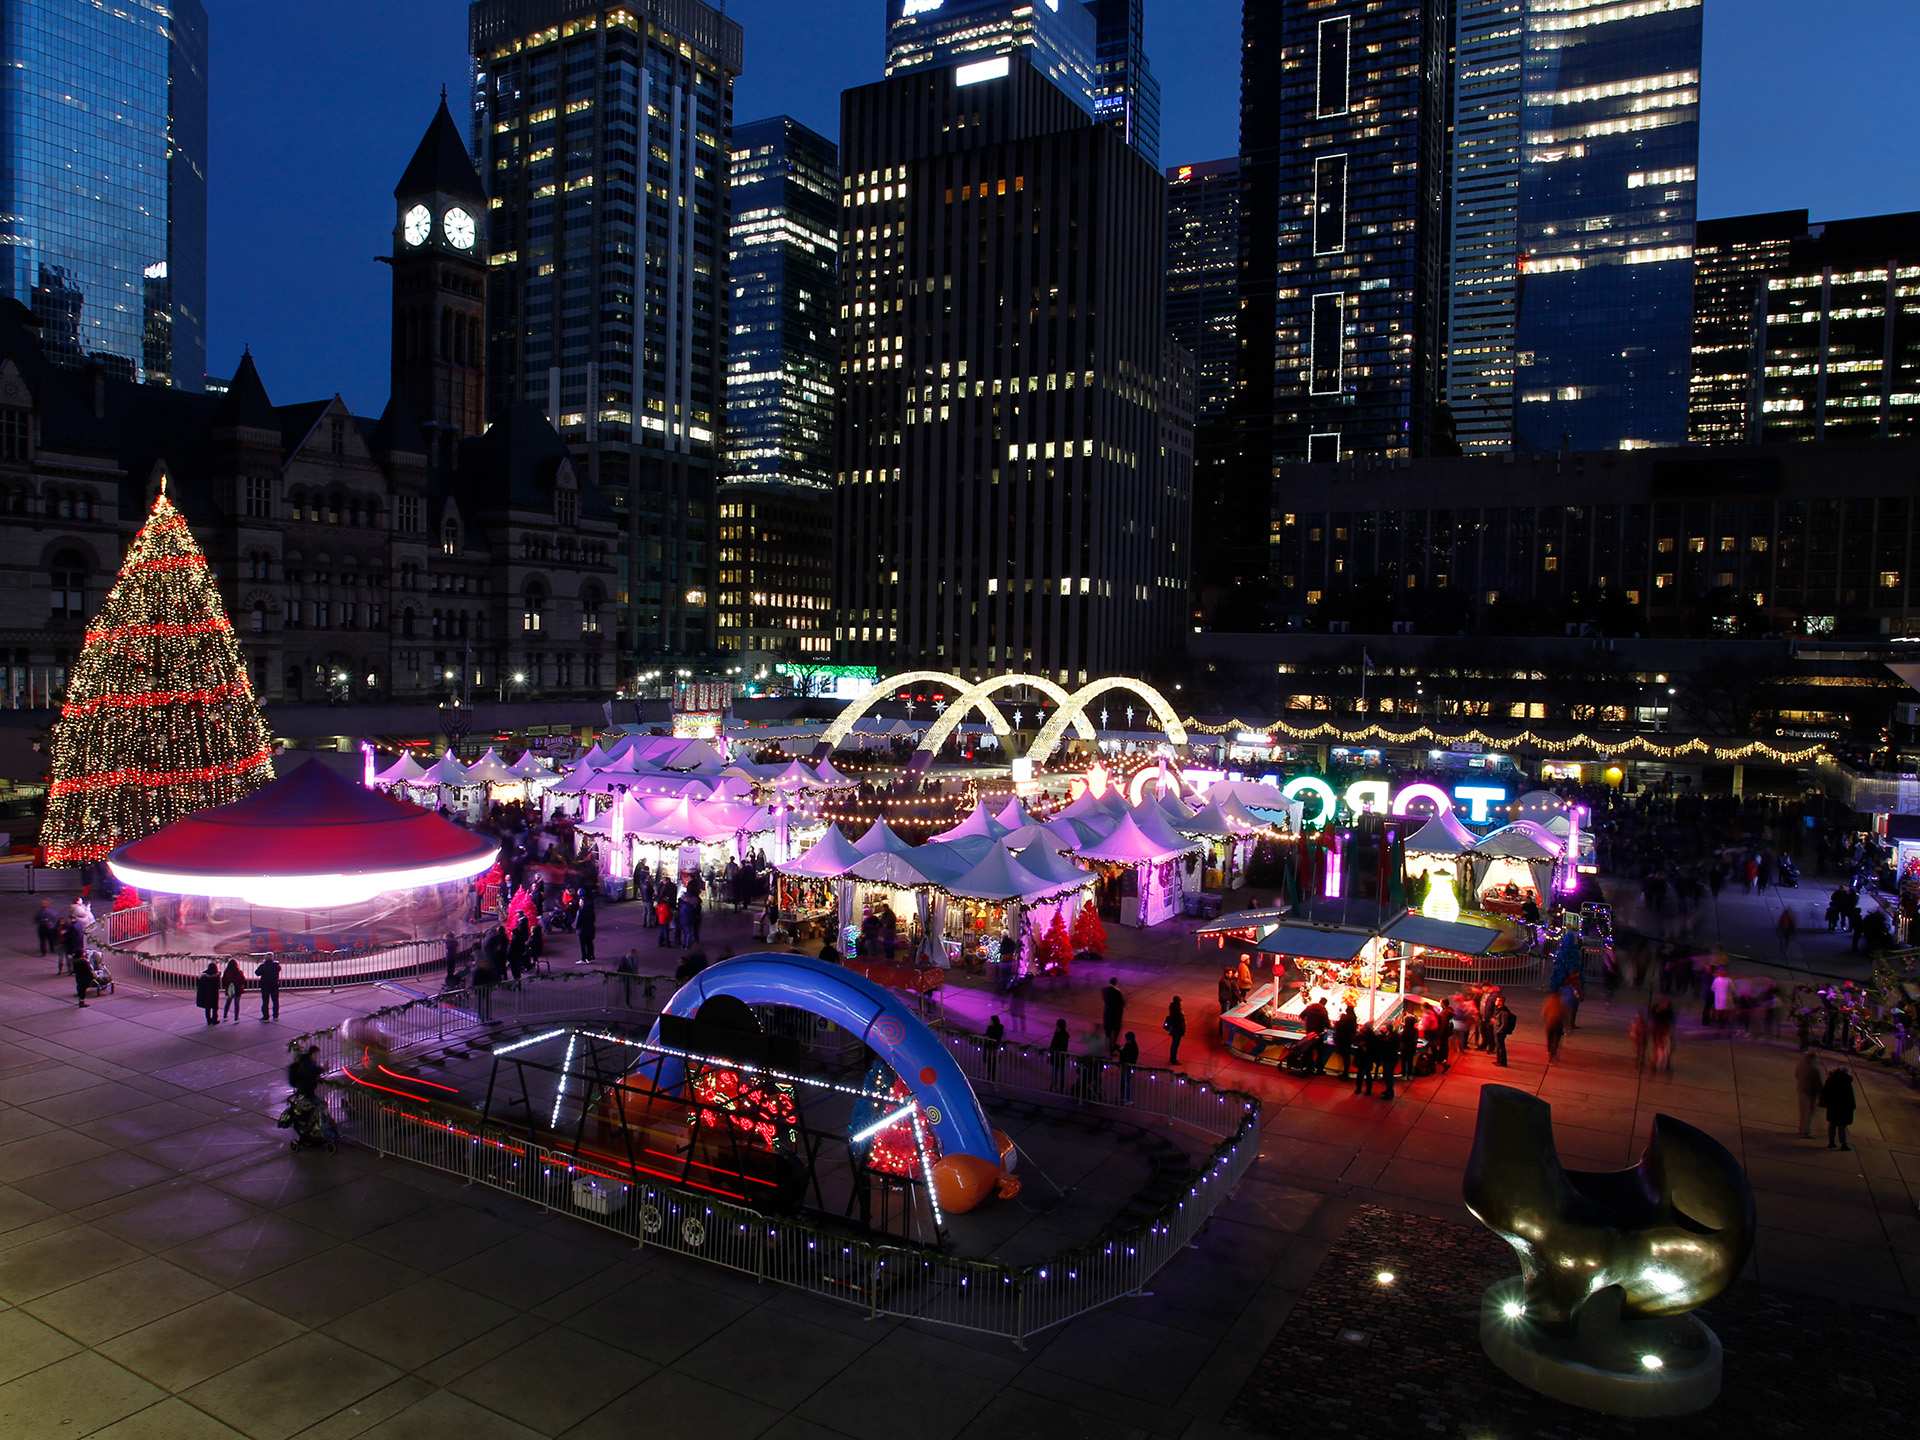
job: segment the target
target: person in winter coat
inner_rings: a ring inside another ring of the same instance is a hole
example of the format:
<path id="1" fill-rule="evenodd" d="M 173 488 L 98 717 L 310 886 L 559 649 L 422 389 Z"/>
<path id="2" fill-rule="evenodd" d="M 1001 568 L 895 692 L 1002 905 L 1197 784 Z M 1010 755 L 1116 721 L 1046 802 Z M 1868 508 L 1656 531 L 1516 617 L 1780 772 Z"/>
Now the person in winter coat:
<path id="1" fill-rule="evenodd" d="M 579 950 L 579 964 L 592 965 L 596 962 L 597 915 L 591 892 L 583 894 L 576 921 Z"/>
<path id="2" fill-rule="evenodd" d="M 1163 1028 L 1169 1036 L 1169 1067 L 1177 1067 L 1179 1047 L 1186 1032 L 1186 1024 L 1181 997 L 1176 995 L 1171 999 L 1168 1012 L 1163 1021 Z"/>
<path id="3" fill-rule="evenodd" d="M 1356 1011 L 1349 1004 L 1333 1027 L 1333 1049 L 1341 1058 L 1343 1075 L 1352 1079 L 1356 1072 L 1355 1050 L 1359 1026 Z"/>
<path id="4" fill-rule="evenodd" d="M 1066 1068 L 1071 1042 L 1065 1019 L 1058 1019 L 1049 1041 L 1050 1089 L 1064 1093 Z"/>
<path id="5" fill-rule="evenodd" d="M 1503 996 L 1496 996 L 1490 1013 L 1495 1049 L 1495 1066 L 1508 1067 L 1507 1041 L 1517 1026 L 1517 1015 L 1506 1003 Z"/>
<path id="6" fill-rule="evenodd" d="M 278 1020 L 280 962 L 269 953 L 256 967 L 256 979 L 260 988 L 261 1020 Z"/>
<path id="7" fill-rule="evenodd" d="M 1828 1149 L 1850 1150 L 1847 1132 L 1854 1119 L 1856 1101 L 1852 1075 L 1843 1064 L 1829 1072 L 1821 1088 L 1820 1103 L 1826 1111 L 1829 1135 Z"/>
<path id="8" fill-rule="evenodd" d="M 236 961 L 230 958 L 220 977 L 220 985 L 224 998 L 222 1017 L 238 1022 L 240 999 L 246 987 L 246 980 Z"/>
<path id="9" fill-rule="evenodd" d="M 1560 990 L 1548 993 L 1542 1008 L 1542 1020 L 1546 1043 L 1549 1064 L 1555 1060 L 1564 1035 L 1566 1024 L 1566 1007 Z"/>
<path id="10" fill-rule="evenodd" d="M 1812 1114 L 1821 1097 L 1824 1077 L 1810 1047 L 1803 1047 L 1794 1070 L 1795 1089 L 1798 1102 L 1799 1134 L 1804 1138 L 1810 1138 Z"/>
<path id="11" fill-rule="evenodd" d="M 1373 1092 L 1375 1061 L 1376 1057 L 1374 1027 L 1370 1024 L 1360 1024 L 1356 1032 L 1351 1053 L 1350 1071 L 1356 1095 L 1364 1092 L 1370 1096 Z"/>
<path id="12" fill-rule="evenodd" d="M 1421 1040 L 1420 1017 L 1409 1008 L 1403 1018 L 1399 1039 L 1399 1055 L 1402 1079 L 1413 1079 L 1415 1062 Z"/>
<path id="13" fill-rule="evenodd" d="M 217 965 L 210 961 L 203 972 L 196 979 L 194 994 L 196 1004 L 202 1009 L 207 1025 L 217 1025 L 220 1020 L 220 1005 L 221 983 Z"/>

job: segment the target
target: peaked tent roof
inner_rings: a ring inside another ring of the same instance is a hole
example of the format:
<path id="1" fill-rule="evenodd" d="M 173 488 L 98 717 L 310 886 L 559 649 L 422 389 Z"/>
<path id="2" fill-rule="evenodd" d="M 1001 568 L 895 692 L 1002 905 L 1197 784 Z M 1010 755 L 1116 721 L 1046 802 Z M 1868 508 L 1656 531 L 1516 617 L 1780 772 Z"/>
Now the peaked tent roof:
<path id="1" fill-rule="evenodd" d="M 394 189 L 395 199 L 437 192 L 486 202 L 486 191 L 448 107 L 444 93 L 425 134 Z"/>
<path id="2" fill-rule="evenodd" d="M 1013 857 L 1025 869 L 1040 879 L 1067 886 L 1077 886 L 1091 883 L 1093 878 L 1090 872 L 1074 864 L 1049 843 L 1042 841 L 1015 851 Z"/>
<path id="3" fill-rule="evenodd" d="M 1550 861 L 1558 858 L 1558 849 L 1516 824 L 1503 827 L 1479 838 L 1472 846 L 1473 854 L 1485 857 L 1532 861 Z"/>
<path id="4" fill-rule="evenodd" d="M 915 848 L 890 827 L 883 817 L 874 821 L 853 845 L 863 856 L 884 852 L 898 854 L 909 854 Z"/>
<path id="5" fill-rule="evenodd" d="M 1544 789 L 1536 789 L 1520 795 L 1508 808 L 1509 813 L 1519 819 L 1543 821 L 1549 816 L 1562 815 L 1571 808 L 1571 803 L 1554 792 Z"/>
<path id="6" fill-rule="evenodd" d="M 1084 790 L 1070 803 L 1056 812 L 1057 816 L 1069 819 L 1097 819 L 1103 817 L 1111 818 L 1125 812 L 1128 808 L 1124 797 L 1119 791 L 1110 788 L 1097 797 L 1090 789 Z"/>
<path id="7" fill-rule="evenodd" d="M 998 839 L 1006 833 L 1008 827 L 1001 825 L 986 809 L 984 801 L 977 801 L 973 810 L 959 823 L 930 837 L 935 842 L 945 843 L 973 836 L 983 836 L 990 839 Z"/>
<path id="8" fill-rule="evenodd" d="M 523 778 L 501 758 L 493 747 L 489 747 L 467 770 L 469 783 L 480 784 L 494 784 L 519 783 Z"/>
<path id="9" fill-rule="evenodd" d="M 1150 800 L 1146 800 L 1138 807 L 1129 812 L 1130 817 L 1142 833 L 1158 844 L 1181 850 L 1192 848 L 1192 842 L 1178 831 L 1160 808 Z"/>
<path id="10" fill-rule="evenodd" d="M 705 803 L 682 796 L 670 810 L 631 832 L 635 838 L 663 842 L 712 840 L 732 836 L 733 828 L 720 819 L 706 813 Z"/>
<path id="11" fill-rule="evenodd" d="M 466 767 L 453 756 L 450 749 L 422 774 L 419 784 L 428 785 L 472 786 L 477 783 L 470 778 Z"/>
<path id="12" fill-rule="evenodd" d="M 1018 795 L 1010 796 L 1006 805 L 991 818 L 1005 831 L 1013 831 L 1031 823 L 1034 818 Z"/>
<path id="13" fill-rule="evenodd" d="M 477 871 L 497 850 L 495 843 L 411 803 L 354 783 L 318 760 L 311 760 L 230 804 L 195 812 L 113 852 L 113 862 L 173 876 L 272 879 L 417 871 L 431 867 L 473 865 Z"/>
<path id="14" fill-rule="evenodd" d="M 1153 838 L 1143 831 L 1135 817 L 1130 813 L 1122 816 L 1108 834 L 1096 842 L 1079 847 L 1075 853 L 1085 859 L 1122 863 L 1139 863 L 1167 858 L 1192 847 L 1184 837 L 1173 837 L 1171 842 Z"/>
<path id="15" fill-rule="evenodd" d="M 384 770 L 377 772 L 374 777 L 375 784 L 387 785 L 416 783 L 427 771 L 409 752 L 403 750 L 397 760 Z"/>
<path id="16" fill-rule="evenodd" d="M 515 774 L 527 779 L 555 778 L 555 772 L 530 750 L 525 750 L 519 759 L 514 762 L 511 767 Z"/>
<path id="17" fill-rule="evenodd" d="M 1001 846 L 995 844 L 970 870 L 942 887 L 957 897 L 993 901 L 1035 899 L 1059 892 L 1063 887 L 1060 882 L 1044 879 L 1024 867 Z M 1077 881 L 1064 888 L 1070 888 L 1082 882 Z"/>
<path id="18" fill-rule="evenodd" d="M 803 854 L 796 859 L 776 867 L 783 873 L 825 878 L 833 878 L 845 874 L 864 857 L 846 837 L 837 824 L 830 824 L 824 834 Z"/>
<path id="19" fill-rule="evenodd" d="M 1245 834 L 1263 827 L 1249 816 L 1242 820 L 1229 815 L 1219 803 L 1211 803 L 1193 815 L 1175 823 L 1175 828 L 1183 834 L 1221 837 Z M 1228 796 L 1227 804 L 1237 810 L 1241 808 Z"/>
<path id="20" fill-rule="evenodd" d="M 1404 851 L 1409 854 L 1459 855 L 1474 848 L 1476 838 L 1458 818 L 1450 808 L 1436 814 L 1404 841 Z"/>
<path id="21" fill-rule="evenodd" d="M 831 788 L 848 788 L 856 786 L 858 782 L 834 767 L 829 759 L 821 762 L 817 768 L 819 779 Z"/>

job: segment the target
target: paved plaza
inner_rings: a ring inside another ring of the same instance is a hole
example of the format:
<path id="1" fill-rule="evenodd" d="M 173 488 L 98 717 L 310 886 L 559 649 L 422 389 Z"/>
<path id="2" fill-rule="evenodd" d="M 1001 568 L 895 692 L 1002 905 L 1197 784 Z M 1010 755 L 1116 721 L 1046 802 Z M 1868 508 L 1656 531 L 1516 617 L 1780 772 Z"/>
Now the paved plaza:
<path id="1" fill-rule="evenodd" d="M 120 992 L 77 1009 L 67 980 L 33 952 L 29 896 L 0 899 L 0 1435 L 144 1437 L 443 1437 L 688 1435 L 705 1437 L 1204 1436 L 1293 1427 L 1277 1407 L 1276 1340 L 1333 1255 L 1355 1254 L 1354 1226 L 1397 1216 L 1414 1264 L 1459 1267 L 1460 1183 L 1481 1084 L 1497 1079 L 1552 1101 L 1560 1150 L 1572 1166 L 1619 1167 L 1633 1160 L 1659 1110 L 1718 1135 L 1745 1164 L 1758 1193 L 1760 1238 L 1748 1285 L 1786 1315 L 1793 1295 L 1817 1297 L 1824 1343 L 1911 1324 L 1920 1307 L 1920 1097 L 1884 1070 L 1864 1069 L 1852 1153 L 1797 1136 L 1789 1044 L 1706 1030 L 1684 1017 L 1672 1080 L 1636 1075 L 1625 1033 L 1631 1000 L 1589 1000 L 1557 1063 L 1547 1066 L 1534 995 L 1523 993 L 1509 1070 L 1477 1054 L 1385 1103 L 1334 1080 L 1303 1081 L 1223 1056 L 1211 1033 L 1216 951 L 1196 949 L 1188 922 L 1143 935 L 1113 927 L 1110 963 L 1029 999 L 1009 1038 L 1042 1043 L 1057 1014 L 1080 1026 L 1099 1015 L 1098 987 L 1118 974 L 1148 1064 L 1166 1056 L 1159 1022 L 1171 994 L 1183 994 L 1190 1017 L 1184 1069 L 1256 1092 L 1266 1103 L 1261 1160 L 1200 1241 L 1138 1296 L 1042 1336 L 1027 1346 L 891 1321 L 614 1240 L 588 1226 L 358 1150 L 291 1156 L 272 1120 L 282 1103 L 288 1039 L 397 997 L 381 990 L 285 998 L 281 1019 L 207 1027 L 188 997 Z M 1434 1413 L 1446 1434 L 1587 1434 L 1577 1413 L 1501 1405 L 1510 1385 L 1488 1366 L 1478 1380 L 1490 1403 L 1470 1428 Z M 672 968 L 629 906 L 603 911 L 599 951 L 609 961 L 637 939 L 643 970 Z M 1748 913 L 1722 899 L 1722 939 L 1738 954 L 1771 937 L 1762 896 Z M 1728 1390 L 1757 1377 L 1770 1349 L 1728 1337 Z M 707 953 L 749 948 L 743 920 L 722 913 L 708 923 Z M 1000 998 L 956 985 L 946 1004 L 956 1022 L 983 1020 Z M 1798 963 L 1848 963 L 1822 932 Z M 1327 1324 L 1324 1307 L 1303 1307 L 1299 1323 Z M 559 938 L 555 963 L 571 963 L 572 941 Z M 1324 1392 L 1337 1375 L 1299 1379 Z"/>

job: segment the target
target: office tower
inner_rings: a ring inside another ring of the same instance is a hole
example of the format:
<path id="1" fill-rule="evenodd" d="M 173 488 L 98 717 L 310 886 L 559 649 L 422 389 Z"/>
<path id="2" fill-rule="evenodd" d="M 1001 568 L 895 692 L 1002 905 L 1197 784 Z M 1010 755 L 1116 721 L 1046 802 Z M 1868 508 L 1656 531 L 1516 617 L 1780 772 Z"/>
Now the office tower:
<path id="1" fill-rule="evenodd" d="M 837 253 L 840 216 L 838 154 L 834 144 L 788 116 L 735 125 L 730 162 L 731 216 L 729 263 L 731 294 L 723 481 L 718 501 L 717 592 L 719 649 L 776 656 L 823 655 L 830 649 L 832 593 L 832 443 L 834 375 L 837 358 Z"/>
<path id="2" fill-rule="evenodd" d="M 1687 434 L 1701 27 L 1700 0 L 1643 5 L 1604 0 L 1456 0 L 1453 186 L 1447 395 L 1466 451 L 1599 449 L 1682 443 Z"/>
<path id="3" fill-rule="evenodd" d="M 585 0 L 475 0 L 470 10 L 470 43 L 475 65 L 473 143 L 490 195 L 487 371 L 491 414 L 524 400 L 542 408 L 627 527 L 627 652 L 634 657 L 710 650 L 714 644 L 710 551 L 726 356 L 727 171 L 733 84 L 742 64 L 742 30 L 716 7 L 696 0 L 653 0 L 631 7 Z"/>
<path id="4" fill-rule="evenodd" d="M 39 322 L 47 359 L 74 366 L 92 359 L 119 376 L 199 391 L 205 375 L 207 97 L 207 17 L 199 0 L 174 0 L 170 5 L 104 6 L 77 0 L 9 0 L 0 16 L 0 295 L 28 305 Z"/>
<path id="5" fill-rule="evenodd" d="M 1144 0 L 1086 0 L 1095 20 L 1094 110 L 1098 117 L 1119 125 L 1128 140 L 1150 164 L 1159 165 L 1160 89 L 1144 47 Z"/>
<path id="6" fill-rule="evenodd" d="M 443 97 L 428 129 L 394 189 L 395 223 L 392 242 L 393 318 L 390 348 L 390 393 L 402 403 L 421 430 L 430 461 L 442 470 L 451 466 L 458 441 L 485 429 L 485 220 L 488 198 Z"/>
<path id="7" fill-rule="evenodd" d="M 1694 445 L 1735 445 L 1756 442 L 1760 437 L 1762 365 L 1768 280 L 1786 272 L 1796 241 L 1809 236 L 1808 211 L 1796 210 L 1701 221 L 1696 226 L 1692 366 L 1689 394 L 1688 440 Z"/>
<path id="8" fill-rule="evenodd" d="M 1825 222 L 1794 241 L 1783 265 L 1765 281 L 1764 306 L 1758 321 L 1762 441 L 1910 439 L 1920 435 L 1920 212 Z"/>
<path id="9" fill-rule="evenodd" d="M 1519 95 L 1526 0 L 1456 0 L 1450 260 L 1451 270 L 1446 389 L 1459 443 L 1465 453 L 1508 449 L 1512 443 L 1518 255 L 1521 110 Z"/>
<path id="10" fill-rule="evenodd" d="M 1522 82 L 1522 145 L 1518 218 L 1519 272 L 1516 323 L 1515 444 L 1526 450 L 1589 450 L 1683 443 L 1687 430 L 1702 21 L 1700 0 L 1670 0 L 1655 6 L 1610 0 L 1528 0 Z"/>
<path id="11" fill-rule="evenodd" d="M 1031 61 L 1090 115 L 1112 122 L 1151 164 L 1158 165 L 1160 91 L 1144 50 L 1143 0 L 919 0 L 887 0 L 885 75 L 892 76 L 923 67 L 943 67 L 1028 50 Z"/>
<path id="12" fill-rule="evenodd" d="M 1168 335 L 1191 352 L 1197 373 L 1197 416 L 1203 422 L 1225 416 L 1234 392 L 1239 306 L 1238 276 L 1241 170 L 1236 158 L 1172 167 L 1167 170 L 1166 320 Z"/>
<path id="13" fill-rule="evenodd" d="M 1071 682 L 1148 663 L 1174 644 L 1188 581 L 1182 496 L 1160 465 L 1164 180 L 1111 126 L 1096 124 L 1021 51 L 959 66 L 920 65 L 842 95 L 842 356 L 836 419 L 836 649 L 855 660 L 923 662 L 965 672 L 1028 668 Z"/>
<path id="14" fill-rule="evenodd" d="M 1275 218 L 1273 465 L 1336 460 L 1347 455 L 1400 457 L 1425 450 L 1439 396 L 1446 296 L 1448 57 L 1452 29 L 1446 0 L 1387 0 L 1363 6 L 1348 0 L 1269 0 L 1270 18 L 1245 33 L 1243 48 L 1243 133 L 1248 90 L 1261 86 L 1277 90 L 1272 126 L 1274 200 L 1248 200 L 1253 212 L 1272 210 Z"/>

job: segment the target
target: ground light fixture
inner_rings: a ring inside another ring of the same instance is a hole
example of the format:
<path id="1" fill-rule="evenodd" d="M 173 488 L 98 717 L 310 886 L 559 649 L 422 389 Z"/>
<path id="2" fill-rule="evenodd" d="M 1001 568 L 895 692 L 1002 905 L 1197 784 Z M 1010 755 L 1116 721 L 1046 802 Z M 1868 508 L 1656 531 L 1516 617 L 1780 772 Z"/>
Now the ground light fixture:
<path id="1" fill-rule="evenodd" d="M 1517 1300 L 1510 1299 L 1503 1302 L 1501 1306 L 1501 1313 L 1507 1320 L 1518 1320 L 1524 1317 L 1526 1308 L 1524 1303 Z"/>
<path id="2" fill-rule="evenodd" d="M 1383 1269 L 1377 1272 L 1374 1277 L 1377 1284 L 1383 1287 L 1391 1286 L 1395 1281 L 1396 1277 L 1393 1271 Z"/>
<path id="3" fill-rule="evenodd" d="M 1660 1371 L 1664 1366 L 1664 1361 L 1660 1355 L 1652 1353 L 1645 1353 L 1640 1358 L 1642 1367 L 1649 1371 Z"/>

